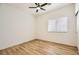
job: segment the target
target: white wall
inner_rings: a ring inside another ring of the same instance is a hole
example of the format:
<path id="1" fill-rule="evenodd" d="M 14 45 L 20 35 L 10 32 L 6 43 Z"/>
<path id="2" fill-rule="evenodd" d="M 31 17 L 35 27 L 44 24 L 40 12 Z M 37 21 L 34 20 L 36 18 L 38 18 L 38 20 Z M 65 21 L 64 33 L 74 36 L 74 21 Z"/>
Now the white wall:
<path id="1" fill-rule="evenodd" d="M 37 27 L 37 38 L 40 39 L 46 40 L 59 43 L 70 45 L 75 46 L 77 46 L 76 31 L 76 19 L 74 11 L 75 13 L 75 5 L 73 4 L 71 4 L 67 6 L 62 7 L 64 8 L 57 9 L 55 10 L 42 15 L 38 16 L 37 21 L 38 26 Z M 67 16 L 68 18 L 68 32 L 67 33 L 63 33 L 49 32 L 47 31 L 48 25 L 48 21 L 50 18 L 55 19 L 60 17 L 64 17 L 62 16 Z"/>
<path id="2" fill-rule="evenodd" d="M 10 6 L 6 4 L 0 4 L 0 49 L 2 49 L 15 45 L 25 42 L 26 42 L 30 40 L 35 38 L 35 34 L 34 36 L 35 30 L 35 22 L 34 17 L 26 12 L 23 11 Z"/>
<path id="3" fill-rule="evenodd" d="M 77 41 L 78 53 L 79 51 L 79 14 L 78 12 L 77 19 Z M 79 4 L 76 4 L 76 10 L 79 10 Z"/>
<path id="4" fill-rule="evenodd" d="M 37 38 L 38 39 L 46 40 L 59 43 L 65 44 L 69 45 L 76 46 L 77 41 L 76 38 L 76 20 L 74 14 L 75 9 L 74 5 L 70 5 L 56 10 L 52 11 L 38 17 L 31 15 L 23 10 L 20 10 L 17 8 L 12 7 L 6 4 L 0 4 L 0 49 L 2 49 L 15 45 L 25 42 L 26 42 L 33 39 Z M 48 19 L 51 18 L 53 19 L 61 17 L 62 16 L 67 16 L 69 17 L 68 21 L 69 19 L 69 31 L 66 33 L 48 33 L 47 29 L 48 27 L 47 28 L 48 24 Z"/>

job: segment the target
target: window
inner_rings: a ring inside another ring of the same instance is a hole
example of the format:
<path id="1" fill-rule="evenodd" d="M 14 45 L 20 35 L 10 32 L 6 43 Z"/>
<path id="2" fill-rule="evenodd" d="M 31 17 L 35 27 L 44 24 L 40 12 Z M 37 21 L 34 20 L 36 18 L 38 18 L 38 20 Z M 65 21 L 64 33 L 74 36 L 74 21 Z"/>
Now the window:
<path id="1" fill-rule="evenodd" d="M 68 18 L 66 17 L 61 17 L 61 18 L 53 20 L 48 20 L 48 32 L 67 32 L 68 30 Z"/>
<path id="2" fill-rule="evenodd" d="M 55 32 L 56 30 L 56 20 L 49 20 L 48 23 L 48 31 L 52 31 Z"/>

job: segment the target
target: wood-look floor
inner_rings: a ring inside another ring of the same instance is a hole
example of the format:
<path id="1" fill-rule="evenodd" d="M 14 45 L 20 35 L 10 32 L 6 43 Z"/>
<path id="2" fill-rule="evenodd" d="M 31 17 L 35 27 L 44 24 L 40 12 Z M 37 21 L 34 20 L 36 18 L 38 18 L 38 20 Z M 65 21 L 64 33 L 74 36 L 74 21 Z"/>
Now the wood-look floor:
<path id="1" fill-rule="evenodd" d="M 30 42 L 25 43 L 12 47 L 6 49 L 0 50 L 0 55 L 77 55 L 77 48 L 75 47 L 65 45 L 51 42 L 41 40 L 35 39 L 37 40 L 28 41 Z"/>

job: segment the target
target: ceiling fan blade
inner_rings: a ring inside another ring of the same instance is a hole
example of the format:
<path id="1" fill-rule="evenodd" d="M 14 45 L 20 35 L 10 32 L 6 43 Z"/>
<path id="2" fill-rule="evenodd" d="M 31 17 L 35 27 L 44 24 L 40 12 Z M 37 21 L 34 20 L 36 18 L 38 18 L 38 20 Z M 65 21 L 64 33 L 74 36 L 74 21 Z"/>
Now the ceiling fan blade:
<path id="1" fill-rule="evenodd" d="M 41 8 L 40 9 L 45 11 L 47 9 Z"/>
<path id="2" fill-rule="evenodd" d="M 38 12 L 38 9 L 35 11 Z"/>
<path id="3" fill-rule="evenodd" d="M 28 7 L 31 8 L 38 8 L 36 7 Z"/>
<path id="4" fill-rule="evenodd" d="M 42 7 L 48 4 L 49 3 L 45 3 L 40 6 Z"/>
<path id="5" fill-rule="evenodd" d="M 79 11 L 79 9 L 75 15 L 76 17 L 78 15 Z"/>
<path id="6" fill-rule="evenodd" d="M 38 3 L 35 3 L 35 5 L 38 5 Z"/>

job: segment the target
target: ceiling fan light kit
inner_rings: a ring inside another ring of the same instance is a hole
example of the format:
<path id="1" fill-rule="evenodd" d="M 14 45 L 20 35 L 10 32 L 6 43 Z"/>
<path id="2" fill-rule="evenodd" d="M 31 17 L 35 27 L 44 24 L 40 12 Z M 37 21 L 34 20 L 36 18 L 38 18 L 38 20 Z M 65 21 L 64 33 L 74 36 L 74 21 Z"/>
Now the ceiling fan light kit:
<path id="1" fill-rule="evenodd" d="M 37 7 L 38 10 L 41 8 Z"/>

